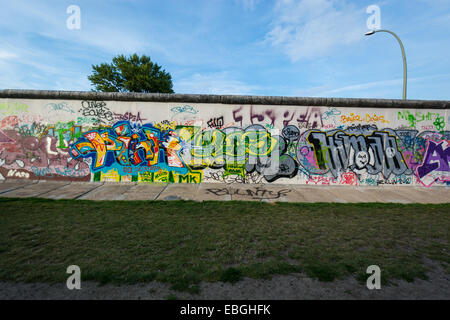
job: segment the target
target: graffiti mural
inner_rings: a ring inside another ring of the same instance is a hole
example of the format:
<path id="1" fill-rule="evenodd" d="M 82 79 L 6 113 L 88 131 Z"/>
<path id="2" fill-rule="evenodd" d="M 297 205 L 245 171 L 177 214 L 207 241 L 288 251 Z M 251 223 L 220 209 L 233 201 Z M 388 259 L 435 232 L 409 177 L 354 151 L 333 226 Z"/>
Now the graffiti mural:
<path id="1" fill-rule="evenodd" d="M 66 101 L 30 99 L 0 99 L 0 179 L 68 180 L 77 181 L 129 181 L 159 183 L 197 183 L 208 182 L 256 184 L 271 183 L 317 185 L 379 186 L 384 184 L 404 186 L 412 185 L 425 187 L 450 186 L 450 117 L 447 110 L 401 109 L 294 106 L 198 104 L 74 100 Z M 225 189 L 210 188 L 211 193 L 223 194 Z M 261 197 L 275 196 L 267 193 Z M 257 193 L 248 195 L 259 197 Z"/>
<path id="2" fill-rule="evenodd" d="M 61 142 L 54 136 L 45 134 L 29 135 L 22 135 L 19 130 L 13 130 L 9 129 L 4 131 L 0 130 L 0 177 L 7 178 L 51 179 L 62 180 L 89 181 L 91 172 L 87 163 L 80 161 L 73 160 L 70 156 L 66 148 L 61 148 Z"/>
<path id="3" fill-rule="evenodd" d="M 299 152 L 297 157 L 309 168 L 314 167 L 318 172 L 325 173 L 330 172 L 335 179 L 339 173 L 345 173 L 349 170 L 353 172 L 360 172 L 364 171 L 371 175 L 381 173 L 384 178 L 388 178 L 393 174 L 398 175 L 406 173 L 410 175 L 410 171 L 397 144 L 395 133 L 388 131 L 374 131 L 367 135 L 350 133 L 339 130 L 329 132 L 315 131 L 306 132 L 303 136 L 307 142 L 300 140 L 297 148 Z"/>
<path id="4" fill-rule="evenodd" d="M 438 142 L 432 140 L 428 140 L 428 144 L 424 158 L 423 163 L 417 167 L 416 172 L 419 179 L 425 186 L 429 186 L 435 182 L 438 181 L 442 182 L 446 181 L 450 181 L 450 169 L 449 165 L 450 161 L 450 142 L 445 140 Z"/>
<path id="5" fill-rule="evenodd" d="M 71 146 L 70 155 L 75 159 L 90 159 L 90 168 L 93 173 L 102 172 L 106 174 L 110 171 L 116 171 L 119 175 L 136 175 L 145 173 L 145 179 L 148 179 L 148 172 L 161 171 L 172 172 L 180 174 L 187 174 L 189 169 L 180 158 L 179 153 L 181 146 L 177 137 L 177 133 L 173 131 L 171 126 L 165 123 L 153 125 L 151 124 L 145 124 L 141 126 L 132 126 L 130 122 L 125 120 L 117 122 L 111 126 L 99 129 L 87 131 Z"/>
<path id="6" fill-rule="evenodd" d="M 284 189 L 276 191 L 267 190 L 261 187 L 257 187 L 252 189 L 248 188 L 249 189 L 241 190 L 237 189 L 231 190 L 227 188 L 209 188 L 205 190 L 209 193 L 218 196 L 223 196 L 227 195 L 234 196 L 239 196 L 245 198 L 256 200 L 269 200 L 278 199 L 286 195 L 293 190 L 288 189 Z"/>

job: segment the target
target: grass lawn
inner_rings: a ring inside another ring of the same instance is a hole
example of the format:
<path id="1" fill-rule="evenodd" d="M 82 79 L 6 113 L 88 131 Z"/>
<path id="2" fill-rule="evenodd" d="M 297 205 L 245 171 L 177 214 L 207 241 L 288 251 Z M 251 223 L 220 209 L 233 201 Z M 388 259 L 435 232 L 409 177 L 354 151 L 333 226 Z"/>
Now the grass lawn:
<path id="1" fill-rule="evenodd" d="M 242 277 L 266 278 L 272 275 L 301 272 L 323 281 L 329 281 L 352 274 L 362 282 L 367 278 L 366 268 L 373 263 L 381 267 L 383 284 L 392 279 L 403 279 L 426 278 L 427 267 L 422 258 L 428 258 L 442 263 L 446 272 L 450 272 L 449 236 L 450 224 L 450 205 L 344 204 L 317 203 L 311 204 L 239 202 L 145 201 L 99 201 L 24 199 L 0 198 L 0 281 L 51 282 L 65 282 L 68 276 L 66 269 L 72 263 L 81 267 L 82 280 L 93 280 L 102 283 L 133 283 L 157 280 L 171 284 L 173 289 L 197 292 L 199 281 L 237 281 Z"/>

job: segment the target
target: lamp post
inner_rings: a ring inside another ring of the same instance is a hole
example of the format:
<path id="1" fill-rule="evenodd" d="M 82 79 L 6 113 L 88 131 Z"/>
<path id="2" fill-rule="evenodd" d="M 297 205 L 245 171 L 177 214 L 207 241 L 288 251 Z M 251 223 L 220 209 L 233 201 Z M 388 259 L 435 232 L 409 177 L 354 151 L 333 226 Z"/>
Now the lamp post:
<path id="1" fill-rule="evenodd" d="M 377 32 L 385 32 L 389 33 L 394 36 L 397 40 L 401 48 L 403 61 L 403 100 L 406 100 L 407 90 L 407 68 L 406 57 L 404 47 L 400 39 L 394 32 L 387 30 L 373 30 L 366 33 L 364 34 L 367 36 L 373 35 Z"/>

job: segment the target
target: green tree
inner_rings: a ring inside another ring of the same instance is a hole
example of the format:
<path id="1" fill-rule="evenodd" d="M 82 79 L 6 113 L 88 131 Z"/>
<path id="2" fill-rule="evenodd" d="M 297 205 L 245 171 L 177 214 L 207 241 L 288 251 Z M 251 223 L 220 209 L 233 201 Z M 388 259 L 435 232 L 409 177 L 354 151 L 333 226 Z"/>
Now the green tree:
<path id="1" fill-rule="evenodd" d="M 134 92 L 157 93 L 173 93 L 171 75 L 164 70 L 161 70 L 161 66 L 151 61 L 150 57 L 144 55 L 140 58 L 136 53 L 128 57 L 121 55 L 114 57 L 111 64 L 103 63 L 99 65 L 92 65 L 93 71 L 88 78 L 97 91 L 106 92 Z"/>

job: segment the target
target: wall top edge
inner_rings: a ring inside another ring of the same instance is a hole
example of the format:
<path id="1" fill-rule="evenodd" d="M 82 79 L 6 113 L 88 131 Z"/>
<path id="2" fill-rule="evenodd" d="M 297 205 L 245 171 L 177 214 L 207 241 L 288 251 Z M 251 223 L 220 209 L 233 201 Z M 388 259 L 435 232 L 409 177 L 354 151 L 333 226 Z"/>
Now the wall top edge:
<path id="1" fill-rule="evenodd" d="M 323 98 L 301 97 L 269 96 L 229 95 L 185 94 L 140 93 L 97 92 L 90 91 L 67 91 L 33 90 L 5 89 L 0 91 L 0 98 L 5 99 L 49 99 L 72 100 L 93 100 L 116 101 L 157 102 L 203 103 L 236 104 L 283 105 L 324 106 L 335 107 L 383 108 L 437 109 L 448 109 L 450 106 L 450 101 L 444 100 L 411 100 L 389 99 L 342 98 Z"/>

